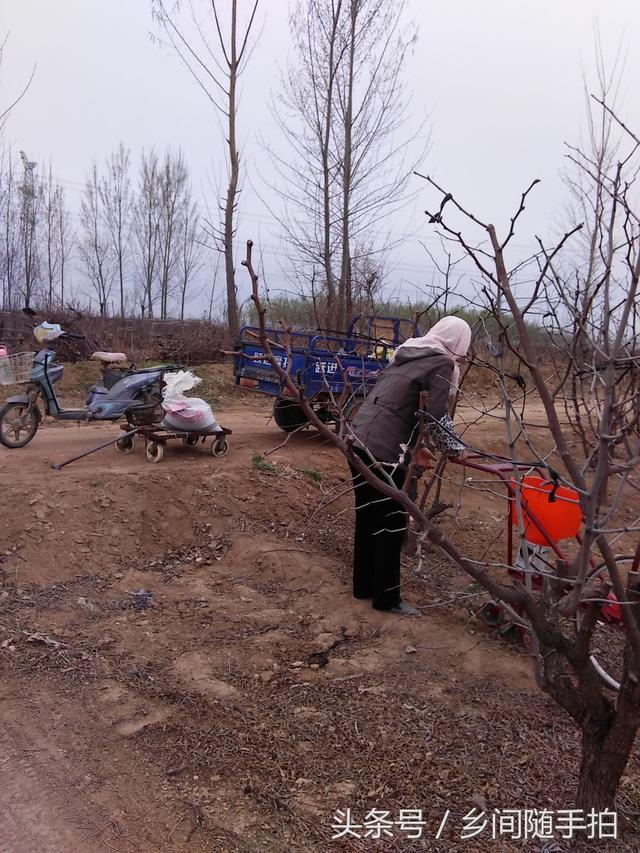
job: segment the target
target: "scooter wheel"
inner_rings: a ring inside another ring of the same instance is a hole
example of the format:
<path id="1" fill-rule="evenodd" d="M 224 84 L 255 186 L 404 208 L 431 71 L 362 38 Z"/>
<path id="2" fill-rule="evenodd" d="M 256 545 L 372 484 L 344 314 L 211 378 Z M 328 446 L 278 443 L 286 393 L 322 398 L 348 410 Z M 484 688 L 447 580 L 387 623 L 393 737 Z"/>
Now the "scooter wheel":
<path id="1" fill-rule="evenodd" d="M 152 441 L 146 445 L 146 456 L 148 461 L 152 463 L 157 463 L 163 460 L 164 452 L 164 448 L 162 444 L 158 442 Z"/>
<path id="2" fill-rule="evenodd" d="M 9 402 L 0 411 L 0 444 L 10 449 L 24 447 L 33 439 L 39 427 L 41 416 L 37 406 L 20 402 Z"/>
<path id="3" fill-rule="evenodd" d="M 126 454 L 130 453 L 134 450 L 135 446 L 135 440 L 134 436 L 130 436 L 119 439 L 116 443 L 116 449 L 120 452 Z"/>
<path id="4" fill-rule="evenodd" d="M 185 435 L 182 439 L 184 445 L 188 447 L 193 447 L 197 445 L 200 439 L 200 437 L 196 435 Z"/>
<path id="5" fill-rule="evenodd" d="M 211 452 L 213 456 L 217 457 L 221 457 L 227 454 L 228 448 L 228 444 L 225 438 L 221 437 L 212 443 L 211 448 Z"/>

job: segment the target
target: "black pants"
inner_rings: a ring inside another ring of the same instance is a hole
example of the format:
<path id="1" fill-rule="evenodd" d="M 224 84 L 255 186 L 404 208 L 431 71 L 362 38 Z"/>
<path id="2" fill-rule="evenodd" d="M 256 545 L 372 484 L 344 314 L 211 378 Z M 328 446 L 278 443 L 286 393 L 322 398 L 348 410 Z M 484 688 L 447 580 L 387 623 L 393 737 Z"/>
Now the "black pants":
<path id="1" fill-rule="evenodd" d="M 353 593 L 356 598 L 372 598 L 373 608 L 380 610 L 388 610 L 400 604 L 400 559 L 407 526 L 407 514 L 394 500 L 386 497 L 364 479 L 354 466 L 350 464 L 353 479 L 356 513 L 354 544 L 353 579 Z M 401 487 L 406 474 L 403 469 L 397 468 L 391 476 L 396 486 Z M 372 463 L 368 456 L 355 450 L 359 457 L 371 469 Z M 381 471 L 373 467 L 373 471 L 379 479 L 384 479 Z"/>

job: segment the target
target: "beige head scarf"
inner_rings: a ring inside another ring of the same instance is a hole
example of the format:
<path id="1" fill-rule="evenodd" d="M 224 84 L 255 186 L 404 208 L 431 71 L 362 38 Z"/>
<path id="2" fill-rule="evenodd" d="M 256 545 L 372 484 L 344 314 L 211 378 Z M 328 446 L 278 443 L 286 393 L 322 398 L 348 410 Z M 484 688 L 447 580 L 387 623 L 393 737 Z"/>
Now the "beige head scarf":
<path id="1" fill-rule="evenodd" d="M 456 395 L 460 378 L 460 371 L 457 362 L 465 357 L 471 344 L 472 333 L 469 324 L 461 318 L 454 316 L 447 316 L 438 321 L 424 336 L 408 339 L 396 349 L 391 362 L 402 348 L 427 348 L 436 350 L 451 358 L 454 363 L 452 379 L 451 395 Z"/>

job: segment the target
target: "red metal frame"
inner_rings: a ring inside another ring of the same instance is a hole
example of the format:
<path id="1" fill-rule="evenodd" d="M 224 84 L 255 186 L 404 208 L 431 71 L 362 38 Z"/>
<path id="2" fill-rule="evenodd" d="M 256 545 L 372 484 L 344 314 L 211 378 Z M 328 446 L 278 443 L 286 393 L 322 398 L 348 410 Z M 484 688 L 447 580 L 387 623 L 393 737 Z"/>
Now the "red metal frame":
<path id="1" fill-rule="evenodd" d="M 474 457 L 466 457 L 463 461 L 452 457 L 450 461 L 460 465 L 494 475 L 501 480 L 508 493 L 507 530 L 507 565 L 513 566 L 513 526 L 511 522 L 511 503 L 516 500 L 517 495 L 513 477 L 516 470 L 525 471 L 534 471 L 539 477 L 545 478 L 545 472 L 543 468 L 504 459 L 495 464 L 489 464 L 476 461 Z M 552 540 L 542 524 L 534 513 L 527 508 L 527 515 L 534 523 L 547 541 L 548 545 L 560 559 L 566 561 L 567 557 L 557 543 Z"/>
<path id="2" fill-rule="evenodd" d="M 501 480 L 507 491 L 508 500 L 507 523 L 507 564 L 511 573 L 518 572 L 513 565 L 513 527 L 511 513 L 511 503 L 516 500 L 516 482 L 513 475 L 518 471 L 532 471 L 544 479 L 547 472 L 540 466 L 515 462 L 501 456 L 495 464 L 477 461 L 486 457 L 473 456 L 462 459 L 453 458 L 449 460 L 466 468 L 474 469 L 484 473 L 494 475 Z M 527 516 L 532 520 L 548 543 L 548 547 L 552 549 L 559 559 L 567 562 L 567 557 L 557 543 L 553 541 L 535 514 L 527 507 Z M 610 593 L 611 604 L 603 607 L 602 614 L 606 621 L 622 623 L 620 608 L 617 604 L 617 597 Z M 631 570 L 636 572 L 640 567 L 640 540 L 636 547 Z M 593 557 L 589 559 L 593 567 L 597 569 L 597 563 Z M 575 538 L 581 544 L 582 536 L 578 533 Z"/>

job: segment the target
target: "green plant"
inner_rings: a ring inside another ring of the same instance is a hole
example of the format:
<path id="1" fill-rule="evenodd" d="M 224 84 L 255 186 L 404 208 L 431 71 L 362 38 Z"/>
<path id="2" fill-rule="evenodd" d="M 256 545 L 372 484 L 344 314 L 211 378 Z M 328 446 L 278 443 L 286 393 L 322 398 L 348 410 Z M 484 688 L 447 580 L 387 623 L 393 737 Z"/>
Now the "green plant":
<path id="1" fill-rule="evenodd" d="M 312 480 L 318 483 L 322 481 L 323 477 L 322 473 L 317 470 L 313 468 L 299 468 L 298 471 Z"/>
<path id="2" fill-rule="evenodd" d="M 264 473 L 273 474 L 277 472 L 277 466 L 267 460 L 262 453 L 256 453 L 252 456 L 251 463 L 254 468 Z"/>

